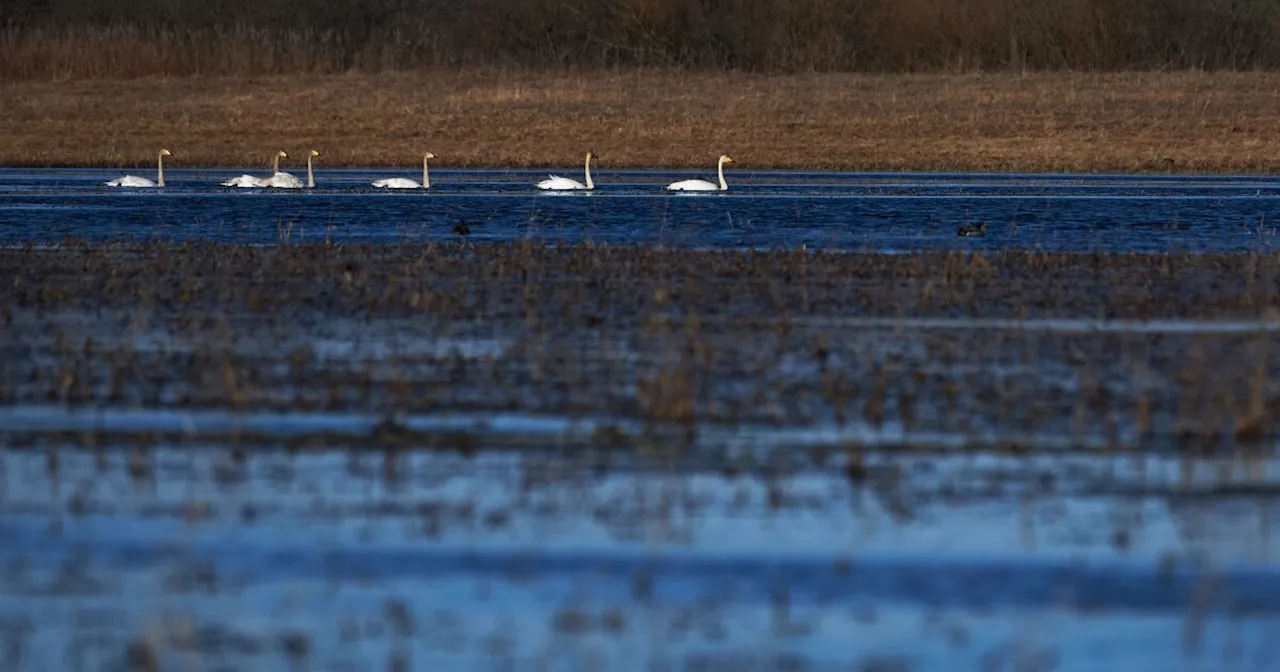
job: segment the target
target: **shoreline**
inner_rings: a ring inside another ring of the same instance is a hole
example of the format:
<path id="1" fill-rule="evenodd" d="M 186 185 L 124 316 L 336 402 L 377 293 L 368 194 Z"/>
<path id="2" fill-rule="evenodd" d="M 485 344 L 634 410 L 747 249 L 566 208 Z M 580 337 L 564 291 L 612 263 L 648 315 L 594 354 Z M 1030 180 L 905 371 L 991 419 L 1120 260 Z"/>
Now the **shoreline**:
<path id="1" fill-rule="evenodd" d="M 267 167 L 276 148 L 301 157 L 312 147 L 323 153 L 315 168 L 419 167 L 423 150 L 437 154 L 432 169 L 581 169 L 582 155 L 590 148 L 599 155 L 592 170 L 687 169 L 715 172 L 715 157 L 724 152 L 736 159 L 731 171 L 772 170 L 905 173 L 1154 174 L 1266 175 L 1280 151 L 1280 73 L 1249 72 L 910 74 L 905 75 L 713 73 L 649 69 L 554 71 L 457 69 L 420 72 L 230 78 L 168 78 L 7 83 L 0 85 L 0 112 L 10 122 L 0 130 L 0 166 L 11 168 L 88 168 L 147 169 L 162 146 L 174 152 L 165 169 Z M 282 171 L 304 164 L 289 161 Z"/>
<path id="2" fill-rule="evenodd" d="M 1252 172 L 1136 171 L 1127 172 L 1113 171 L 1018 171 L 895 169 L 874 169 L 859 170 L 836 168 L 754 166 L 750 169 L 726 168 L 725 175 L 732 188 L 735 177 L 770 175 L 803 175 L 923 178 L 954 176 L 985 178 L 1028 178 L 1045 181 L 1056 179 L 1172 178 L 1213 180 L 1280 178 L 1280 171 L 1261 170 Z M 549 173 L 581 181 L 581 165 L 577 166 L 577 174 L 571 164 L 549 164 L 532 166 L 478 165 L 439 167 L 432 163 L 430 169 L 433 190 L 437 185 L 437 173 L 508 173 L 544 177 Z M 599 170 L 593 161 L 592 174 L 597 190 L 606 185 L 600 182 L 600 176 L 616 173 L 650 173 L 659 178 L 665 177 L 664 171 L 669 171 L 679 177 L 703 177 L 715 182 L 716 168 L 704 169 L 699 166 L 614 166 Z M 156 170 L 154 161 L 149 164 L 127 165 L 104 164 L 44 165 L 0 165 L 0 171 L 127 171 L 154 180 Z M 418 180 L 422 171 L 411 164 L 321 166 L 317 163 L 314 169 L 316 177 L 332 172 L 362 173 L 387 172 L 377 177 L 405 177 Z M 223 171 L 268 174 L 271 167 L 253 164 L 173 166 L 166 160 L 164 171 L 168 178 L 177 173 L 202 173 Z M 306 166 L 286 166 L 282 161 L 280 170 L 305 178 Z M 656 181 L 651 186 L 665 186 Z M 264 193 L 281 192 L 268 189 Z"/>

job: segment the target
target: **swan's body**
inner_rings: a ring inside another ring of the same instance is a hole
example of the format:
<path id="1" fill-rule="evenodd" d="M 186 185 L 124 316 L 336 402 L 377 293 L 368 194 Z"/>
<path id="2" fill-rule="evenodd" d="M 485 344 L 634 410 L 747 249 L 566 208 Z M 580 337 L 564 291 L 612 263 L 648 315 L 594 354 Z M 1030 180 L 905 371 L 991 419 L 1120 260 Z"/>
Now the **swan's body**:
<path id="1" fill-rule="evenodd" d="M 158 156 L 157 180 L 154 182 L 146 178 L 131 175 L 127 175 L 104 183 L 105 186 L 118 187 L 151 188 L 165 186 L 163 167 L 163 157 L 172 155 L 170 151 L 166 149 L 162 149 Z"/>
<path id="2" fill-rule="evenodd" d="M 248 174 L 241 174 L 243 175 L 222 182 L 221 186 L 246 188 L 253 187 L 259 187 L 263 186 L 264 178 L 258 178 Z"/>
<path id="3" fill-rule="evenodd" d="M 387 178 L 374 181 L 371 185 L 378 188 L 399 189 L 410 189 L 423 188 L 422 185 L 415 181 L 407 178 Z"/>
<path id="4" fill-rule="evenodd" d="M 220 186 L 248 188 L 266 187 L 268 182 L 271 178 L 260 178 L 247 174 L 242 175 L 222 182 Z M 288 154 L 281 150 L 273 157 L 273 176 L 282 174 L 278 170 L 280 158 L 287 158 Z"/>
<path id="5" fill-rule="evenodd" d="M 373 187 L 395 189 L 414 189 L 418 188 L 429 189 L 430 187 L 428 168 L 428 159 L 435 158 L 434 154 L 427 152 L 423 158 L 423 171 L 421 184 L 410 179 L 404 178 L 389 178 L 376 180 L 372 184 Z"/>
<path id="6" fill-rule="evenodd" d="M 303 188 L 303 182 L 295 176 L 287 172 L 277 172 L 270 177 L 262 180 L 260 186 L 270 188 Z"/>
<path id="7" fill-rule="evenodd" d="M 104 183 L 105 186 L 118 187 L 128 187 L 147 188 L 164 186 L 162 182 L 155 182 L 146 178 L 130 175 L 126 175 Z"/>
<path id="8" fill-rule="evenodd" d="M 720 155 L 717 169 L 719 185 L 703 180 L 693 179 L 674 182 L 666 187 L 667 190 L 678 191 L 714 191 L 727 190 L 728 186 L 724 178 L 723 167 L 725 163 L 733 163 L 732 159 L 726 155 Z"/>
<path id="9" fill-rule="evenodd" d="M 284 172 L 275 172 L 271 177 L 264 180 L 261 186 L 272 188 L 279 188 L 294 189 L 306 187 L 307 188 L 315 188 L 313 169 L 313 158 L 321 155 L 317 150 L 311 150 L 308 155 L 307 162 L 307 181 L 304 185 L 300 179 L 290 173 Z"/>
<path id="10" fill-rule="evenodd" d="M 666 190 L 677 191 L 717 191 L 726 189 L 705 180 L 695 179 L 691 179 L 673 183 L 668 186 Z"/>
<path id="11" fill-rule="evenodd" d="M 589 186 L 572 179 L 554 175 L 549 175 L 549 178 L 540 182 L 536 185 L 539 189 L 548 190 L 582 190 L 593 189 L 593 185 Z"/>
<path id="12" fill-rule="evenodd" d="M 585 184 L 571 179 L 554 175 L 549 175 L 549 179 L 538 182 L 535 186 L 540 189 L 547 190 L 592 190 L 594 187 L 590 171 L 590 164 L 594 154 L 589 151 L 586 155 L 584 170 Z"/>

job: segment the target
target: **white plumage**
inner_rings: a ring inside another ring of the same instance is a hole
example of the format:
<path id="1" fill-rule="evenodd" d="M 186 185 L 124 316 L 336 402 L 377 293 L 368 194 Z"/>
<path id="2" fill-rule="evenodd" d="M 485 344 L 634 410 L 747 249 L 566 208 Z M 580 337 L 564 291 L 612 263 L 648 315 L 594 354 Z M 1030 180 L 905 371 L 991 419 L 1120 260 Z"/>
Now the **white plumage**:
<path id="1" fill-rule="evenodd" d="M 434 154 L 428 152 L 423 155 L 423 163 L 422 184 L 407 178 L 392 178 L 380 179 L 372 182 L 372 187 L 395 189 L 416 189 L 418 188 L 429 189 L 430 187 L 428 168 L 428 159 L 436 158 Z"/>
<path id="2" fill-rule="evenodd" d="M 261 186 L 271 188 L 297 189 L 304 187 L 303 182 L 298 178 L 290 173 L 277 171 L 269 178 L 263 181 Z M 308 188 L 314 188 L 315 184 L 313 170 L 313 159 L 321 154 L 315 150 L 310 150 L 307 160 L 307 181 L 304 186 Z"/>
<path id="3" fill-rule="evenodd" d="M 725 163 L 732 163 L 733 159 L 726 155 L 722 155 L 719 157 L 717 170 L 719 183 L 718 185 L 704 180 L 693 179 L 674 182 L 666 187 L 667 190 L 678 191 L 712 191 L 727 190 L 728 186 L 724 177 L 723 168 Z"/>
<path id="4" fill-rule="evenodd" d="M 163 167 L 163 157 L 172 155 L 170 151 L 166 149 L 162 149 L 159 153 L 158 158 L 157 179 L 155 182 L 146 178 L 131 175 L 127 175 L 104 183 L 105 186 L 116 187 L 151 188 L 165 186 Z"/>
<path id="5" fill-rule="evenodd" d="M 255 177 L 247 174 L 243 174 L 239 177 L 229 179 L 221 183 L 221 186 L 247 188 L 264 186 L 264 179 Z"/>
<path id="6" fill-rule="evenodd" d="M 267 181 L 272 178 L 260 178 L 247 174 L 243 174 L 237 177 L 229 179 L 221 183 L 221 186 L 247 188 L 256 188 L 268 186 Z M 287 153 L 280 149 L 273 158 L 273 176 L 279 173 L 279 158 L 287 158 Z"/>
<path id="7" fill-rule="evenodd" d="M 589 150 L 586 154 L 584 173 L 586 184 L 567 178 L 554 175 L 549 175 L 549 179 L 538 182 L 535 186 L 540 189 L 547 190 L 592 190 L 594 187 L 590 171 L 590 164 L 594 154 Z"/>
<path id="8" fill-rule="evenodd" d="M 277 172 L 270 177 L 261 181 L 260 186 L 270 188 L 281 188 L 290 189 L 303 187 L 303 182 L 295 176 L 286 172 Z"/>

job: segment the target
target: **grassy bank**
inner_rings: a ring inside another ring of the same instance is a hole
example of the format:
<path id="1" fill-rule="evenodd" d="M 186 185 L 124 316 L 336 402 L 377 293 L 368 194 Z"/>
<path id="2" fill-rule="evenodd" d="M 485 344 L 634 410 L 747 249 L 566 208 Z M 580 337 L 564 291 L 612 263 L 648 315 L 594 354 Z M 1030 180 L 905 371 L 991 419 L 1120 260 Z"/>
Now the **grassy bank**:
<path id="1" fill-rule="evenodd" d="M 721 151 L 735 157 L 737 171 L 768 168 L 1021 171 L 1267 172 L 1280 152 L 1280 73 L 1093 73 L 921 75 L 699 73 L 650 69 L 571 71 L 469 69 L 426 72 L 243 78 L 194 78 L 11 83 L 0 86 L 0 166 L 150 166 L 160 146 L 175 152 L 171 166 L 266 166 L 276 148 L 300 157 L 311 147 L 324 153 L 319 167 L 417 164 L 423 151 L 435 152 L 438 167 L 563 167 L 579 165 L 584 150 L 594 147 L 601 167 L 713 167 Z"/>

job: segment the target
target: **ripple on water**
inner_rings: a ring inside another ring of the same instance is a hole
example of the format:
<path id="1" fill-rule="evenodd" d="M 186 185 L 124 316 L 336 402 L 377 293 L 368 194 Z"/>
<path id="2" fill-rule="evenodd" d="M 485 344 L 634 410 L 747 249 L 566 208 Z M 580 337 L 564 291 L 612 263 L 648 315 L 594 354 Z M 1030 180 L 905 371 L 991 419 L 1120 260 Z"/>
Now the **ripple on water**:
<path id="1" fill-rule="evenodd" d="M 198 650 L 204 659 L 270 670 L 283 635 L 303 637 L 317 666 L 343 659 L 369 662 L 399 651 L 415 660 L 474 666 L 506 657 L 532 665 L 550 655 L 581 656 L 589 649 L 629 670 L 666 658 L 760 656 L 780 650 L 813 664 L 863 659 L 900 660 L 929 669 L 1028 654 L 1027 637 L 1040 642 L 1030 652 L 1058 661 L 1060 669 L 1117 669 L 1159 661 L 1161 669 L 1180 669 L 1220 657 L 1228 640 L 1259 664 L 1274 660 L 1273 628 L 1280 623 L 1280 577 L 1266 562 L 1271 517 L 1256 503 L 1180 509 L 1189 465 L 1179 456 L 1137 458 L 1094 454 L 1011 456 L 869 451 L 861 479 L 820 463 L 778 471 L 754 467 L 730 475 L 708 466 L 672 470 L 645 455 L 624 455 L 602 473 L 584 459 L 586 450 L 484 450 L 470 457 L 443 452 L 293 451 L 249 446 L 240 462 L 228 462 L 228 446 L 195 439 L 179 445 L 152 443 L 145 457 L 106 438 L 99 451 L 61 450 L 53 472 L 47 450 L 1 452 L 0 591 L 7 612 L 27 619 L 26 664 L 67 665 L 65 642 L 90 636 L 115 644 L 82 654 L 93 660 L 141 636 L 165 656 Z M 1221 476 L 1214 459 L 1202 458 L 1189 471 Z M 400 634 L 350 640 L 352 627 Z M 106 625 L 90 625 L 89 614 L 110 607 Z M 495 632 L 505 639 L 497 654 L 489 643 Z M 1206 652 L 1188 659 L 1186 647 Z"/>
<path id="2" fill-rule="evenodd" d="M 798 246 L 881 250 L 1036 248 L 1048 250 L 1103 250 L 1144 252 L 1272 249 L 1275 230 L 1266 224 L 1280 214 L 1280 182 L 1245 176 L 1151 176 L 830 174 L 742 171 L 729 175 L 730 191 L 704 194 L 671 194 L 661 188 L 671 178 L 706 175 L 696 171 L 622 171 L 602 174 L 595 192 L 545 193 L 531 186 L 545 171 L 439 171 L 428 194 L 384 194 L 368 185 L 389 169 L 320 171 L 318 188 L 282 193 L 221 188 L 216 182 L 237 170 L 166 170 L 169 186 L 162 190 L 118 190 L 100 186 L 113 171 L 0 169 L 0 212 L 10 212 L 0 229 L 0 244 L 73 236 L 150 238 L 156 236 L 276 244 L 287 234 L 288 240 L 418 241 L 450 239 L 456 222 L 465 218 L 477 238 L 554 240 L 703 247 Z M 966 221 L 986 221 L 992 228 L 983 238 L 958 239 L 954 229 Z M 93 211 L 93 218 L 68 219 L 67 212 Z"/>

